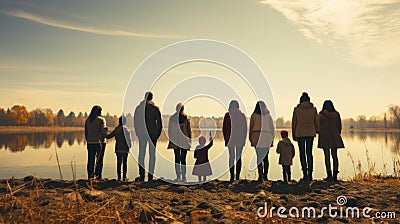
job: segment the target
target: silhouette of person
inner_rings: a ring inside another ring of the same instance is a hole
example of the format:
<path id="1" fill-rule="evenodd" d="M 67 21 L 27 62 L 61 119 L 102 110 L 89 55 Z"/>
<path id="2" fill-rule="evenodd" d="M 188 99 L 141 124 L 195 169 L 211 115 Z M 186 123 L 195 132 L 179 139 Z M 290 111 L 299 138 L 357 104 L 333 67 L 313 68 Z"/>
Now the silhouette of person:
<path id="1" fill-rule="evenodd" d="M 280 133 L 282 138 L 279 142 L 277 146 L 276 152 L 280 155 L 279 160 L 279 164 L 282 165 L 283 181 L 286 182 L 291 181 L 291 167 L 295 153 L 294 145 L 293 145 L 288 137 L 288 131 L 284 130 L 283 129 Z"/>
<path id="2" fill-rule="evenodd" d="M 339 164 L 338 160 L 337 151 L 338 148 L 344 148 L 344 144 L 341 135 L 341 131 L 342 127 L 340 115 L 335 109 L 333 104 L 331 100 L 327 100 L 323 103 L 323 107 L 319 115 L 320 129 L 318 141 L 318 148 L 322 148 L 324 152 L 325 160 L 325 165 L 327 174 L 327 178 L 325 178 L 325 181 L 333 181 L 337 182 L 338 168 Z M 333 175 L 332 173 L 330 157 L 330 153 L 332 155 L 333 163 Z"/>
<path id="3" fill-rule="evenodd" d="M 175 181 L 181 181 L 186 182 L 186 161 L 187 151 L 189 151 L 191 146 L 191 132 L 190 121 L 187 116 L 184 112 L 184 105 L 180 102 L 176 107 L 176 112 L 171 116 L 169 120 L 168 133 L 169 140 L 168 149 L 174 149 L 175 161 L 175 171 L 177 177 Z"/>
<path id="4" fill-rule="evenodd" d="M 258 181 L 268 180 L 268 176 L 269 162 L 268 158 L 269 150 L 273 143 L 274 130 L 275 130 L 272 118 L 267 108 L 265 103 L 262 101 L 258 101 L 250 119 L 249 137 L 251 144 L 255 149 L 257 157 Z"/>
<path id="5" fill-rule="evenodd" d="M 119 116 L 119 124 L 110 134 L 105 137 L 108 139 L 114 137 L 115 137 L 116 141 L 115 147 L 115 151 L 117 158 L 117 171 L 118 181 L 120 181 L 121 179 L 121 165 L 123 168 L 123 176 L 122 180 L 126 182 L 127 178 L 127 159 L 130 147 L 131 147 L 131 134 L 127 127 L 125 126 L 126 120 L 125 116 L 121 116 L 120 118 Z"/>
<path id="6" fill-rule="evenodd" d="M 192 174 L 198 176 L 198 182 L 205 182 L 207 177 L 212 175 L 212 171 L 208 156 L 208 152 L 209 150 L 213 145 L 213 140 L 210 131 L 210 135 L 209 144 L 205 146 L 206 140 L 207 139 L 203 136 L 202 135 L 199 139 L 199 144 L 196 148 L 194 153 L 194 157 L 196 160 L 195 165 L 193 169 Z"/>
<path id="7" fill-rule="evenodd" d="M 87 171 L 89 180 L 93 178 L 98 179 L 102 179 L 103 157 L 104 159 L 105 144 L 104 139 L 107 134 L 106 121 L 101 115 L 102 109 L 99 105 L 94 105 L 88 117 L 85 122 L 85 138 L 87 142 L 88 157 L 87 166 Z"/>
<path id="8" fill-rule="evenodd" d="M 310 98 L 306 92 L 303 92 L 300 98 L 300 103 L 294 108 L 292 120 L 292 131 L 293 139 L 298 142 L 299 152 L 303 175 L 302 181 L 312 181 L 313 163 L 313 155 L 312 151 L 314 138 L 319 131 L 319 123 L 318 114 L 316 109 L 312 103 L 310 102 Z"/>
<path id="9" fill-rule="evenodd" d="M 236 180 L 240 179 L 241 166 L 242 164 L 241 157 L 243 148 L 245 144 L 247 133 L 247 121 L 245 116 L 239 109 L 239 104 L 236 100 L 232 100 L 229 105 L 229 111 L 225 114 L 223 122 L 223 128 L 222 128 L 224 140 L 225 140 L 225 144 L 228 148 L 229 154 L 230 181 L 233 182 L 235 178 L 235 162 L 236 164 Z"/>
<path id="10" fill-rule="evenodd" d="M 144 100 L 136 107 L 134 114 L 134 129 L 139 141 L 139 153 L 138 157 L 139 167 L 139 177 L 136 178 L 135 181 L 144 181 L 145 177 L 145 166 L 144 162 L 147 145 L 149 143 L 149 160 L 148 179 L 149 181 L 153 180 L 153 177 L 156 159 L 155 154 L 157 141 L 161 134 L 162 128 L 162 120 L 160 111 L 158 107 L 154 105 L 153 98 L 153 94 L 150 92 L 146 92 Z"/>

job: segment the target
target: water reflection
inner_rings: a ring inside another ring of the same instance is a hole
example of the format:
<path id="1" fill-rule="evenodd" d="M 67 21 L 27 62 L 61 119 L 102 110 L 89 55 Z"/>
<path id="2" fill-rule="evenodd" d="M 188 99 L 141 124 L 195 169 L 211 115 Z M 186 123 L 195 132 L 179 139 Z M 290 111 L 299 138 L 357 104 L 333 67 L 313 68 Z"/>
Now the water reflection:
<path id="1" fill-rule="evenodd" d="M 358 141 L 362 143 L 367 141 L 369 140 L 373 142 L 378 142 L 387 148 L 390 148 L 391 152 L 396 155 L 400 155 L 400 149 L 399 145 L 400 141 L 400 132 L 380 131 L 366 131 L 358 130 L 356 131 L 343 131 L 342 136 L 346 139 L 350 139 L 353 141 Z"/>

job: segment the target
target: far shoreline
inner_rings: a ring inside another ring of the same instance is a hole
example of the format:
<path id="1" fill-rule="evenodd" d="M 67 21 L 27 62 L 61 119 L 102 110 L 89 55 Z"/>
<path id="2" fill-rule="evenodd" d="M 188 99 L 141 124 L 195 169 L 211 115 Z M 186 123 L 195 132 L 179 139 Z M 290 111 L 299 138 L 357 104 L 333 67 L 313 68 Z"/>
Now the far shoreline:
<path id="1" fill-rule="evenodd" d="M 84 131 L 84 127 L 72 127 L 52 126 L 0 126 L 0 134 L 4 134 L 21 133 L 34 133 L 53 132 L 67 132 Z"/>

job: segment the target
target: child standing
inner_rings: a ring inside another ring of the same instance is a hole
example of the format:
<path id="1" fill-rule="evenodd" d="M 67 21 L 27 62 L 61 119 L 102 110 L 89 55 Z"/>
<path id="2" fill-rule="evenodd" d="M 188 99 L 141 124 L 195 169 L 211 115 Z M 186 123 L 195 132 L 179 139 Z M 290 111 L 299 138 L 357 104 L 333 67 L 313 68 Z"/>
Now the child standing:
<path id="1" fill-rule="evenodd" d="M 279 164 L 283 165 L 282 166 L 283 172 L 283 181 L 286 182 L 291 181 L 291 170 L 290 166 L 292 165 L 292 161 L 295 155 L 295 150 L 293 145 L 288 137 L 288 131 L 284 130 L 283 129 L 280 133 L 282 138 L 283 139 L 278 142 L 276 153 L 280 154 L 279 160 Z"/>
<path id="2" fill-rule="evenodd" d="M 117 158 L 117 169 L 118 181 L 122 180 L 121 179 L 121 164 L 123 168 L 123 181 L 127 181 L 127 159 L 130 147 L 131 147 L 131 135 L 129 130 L 124 126 L 126 121 L 125 116 L 124 118 L 123 116 L 119 118 L 119 124 L 110 134 L 105 137 L 108 139 L 114 137 L 115 137 L 116 141 L 115 147 L 115 151 Z"/>
<path id="3" fill-rule="evenodd" d="M 195 147 L 194 158 L 196 158 L 195 166 L 194 166 L 192 174 L 198 176 L 198 181 L 201 182 L 205 182 L 207 176 L 211 176 L 212 172 L 208 157 L 208 150 L 212 147 L 213 143 L 213 140 L 211 136 L 211 131 L 210 134 L 210 141 L 208 145 L 205 145 L 207 139 L 203 136 L 202 135 L 199 139 L 199 145 Z"/>

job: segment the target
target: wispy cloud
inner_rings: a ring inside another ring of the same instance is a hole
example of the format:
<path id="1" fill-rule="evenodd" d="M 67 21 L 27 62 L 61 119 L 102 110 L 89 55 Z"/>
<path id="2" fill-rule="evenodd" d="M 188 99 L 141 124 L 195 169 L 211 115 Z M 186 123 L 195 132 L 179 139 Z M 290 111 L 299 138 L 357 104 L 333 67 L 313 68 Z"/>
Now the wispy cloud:
<path id="1" fill-rule="evenodd" d="M 320 45 L 337 49 L 345 60 L 367 67 L 384 66 L 400 62 L 400 23 L 400 4 L 398 0 L 382 0 L 378 1 L 370 0 L 357 1 L 339 0 L 316 0 L 312 1 L 306 0 L 291 1 L 263 0 L 262 3 L 266 4 L 280 12 L 289 20 L 297 26 L 300 31 L 305 37 L 314 41 Z"/>
<path id="2" fill-rule="evenodd" d="M 115 36 L 128 37 L 151 38 L 164 38 L 168 39 L 183 38 L 183 36 L 175 35 L 159 34 L 145 33 L 133 32 L 125 30 L 117 29 L 100 28 L 100 27 L 82 25 L 74 23 L 70 21 L 65 21 L 47 17 L 45 16 L 35 14 L 21 10 L 7 10 L 2 13 L 12 17 L 19 18 L 29 20 L 38 23 L 49 26 L 54 27 L 72 30 L 90 33 L 102 35 Z"/>

